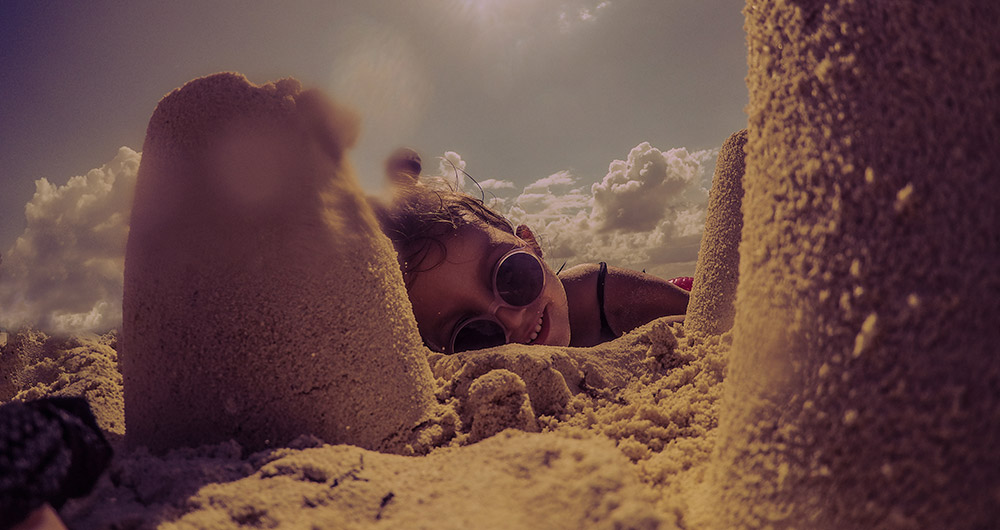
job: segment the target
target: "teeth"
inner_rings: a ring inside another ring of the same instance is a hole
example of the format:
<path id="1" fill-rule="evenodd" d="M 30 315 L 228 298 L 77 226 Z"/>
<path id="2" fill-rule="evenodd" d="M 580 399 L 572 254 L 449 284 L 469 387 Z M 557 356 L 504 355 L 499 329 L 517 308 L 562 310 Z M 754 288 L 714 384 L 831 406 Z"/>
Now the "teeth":
<path id="1" fill-rule="evenodd" d="M 529 339 L 529 343 L 533 342 L 537 337 L 542 328 L 543 315 L 540 315 L 534 331 L 530 334 Z"/>

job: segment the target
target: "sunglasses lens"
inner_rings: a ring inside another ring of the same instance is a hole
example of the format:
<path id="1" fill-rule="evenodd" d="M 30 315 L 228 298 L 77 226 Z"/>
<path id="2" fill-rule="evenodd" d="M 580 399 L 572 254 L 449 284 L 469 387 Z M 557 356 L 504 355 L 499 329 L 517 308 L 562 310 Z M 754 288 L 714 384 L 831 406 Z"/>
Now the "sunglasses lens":
<path id="1" fill-rule="evenodd" d="M 452 345 L 452 353 L 486 348 L 506 344 L 507 340 L 505 332 L 499 323 L 491 320 L 477 319 L 463 324 L 456 333 Z"/>
<path id="2" fill-rule="evenodd" d="M 530 304 L 541 294 L 544 283 L 544 272 L 538 260 L 530 254 L 521 252 L 510 255 L 504 259 L 497 270 L 496 287 L 501 298 L 508 304 L 515 306 L 524 306 Z"/>

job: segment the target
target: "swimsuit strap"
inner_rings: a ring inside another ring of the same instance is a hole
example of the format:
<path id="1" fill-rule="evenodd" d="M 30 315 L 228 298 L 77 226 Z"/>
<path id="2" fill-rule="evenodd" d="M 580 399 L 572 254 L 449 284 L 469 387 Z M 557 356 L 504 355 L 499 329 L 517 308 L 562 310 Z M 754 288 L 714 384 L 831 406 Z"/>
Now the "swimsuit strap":
<path id="1" fill-rule="evenodd" d="M 606 262 L 599 262 L 600 267 L 597 282 L 597 297 L 598 301 L 602 335 L 609 335 L 613 337 L 617 337 L 617 335 L 610 326 L 607 319 L 604 306 L 605 304 L 605 280 L 607 272 L 607 266 Z"/>

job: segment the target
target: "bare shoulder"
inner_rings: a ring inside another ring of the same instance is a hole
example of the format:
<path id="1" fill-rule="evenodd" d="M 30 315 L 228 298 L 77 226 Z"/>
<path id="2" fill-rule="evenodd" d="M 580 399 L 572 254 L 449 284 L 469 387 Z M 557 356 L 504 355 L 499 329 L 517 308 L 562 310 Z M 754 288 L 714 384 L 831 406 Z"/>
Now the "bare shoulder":
<path id="1" fill-rule="evenodd" d="M 567 296 L 571 333 L 571 346 L 591 346 L 613 338 L 658 318 L 672 316 L 676 320 L 683 319 L 690 293 L 663 279 L 643 272 L 608 266 L 605 279 L 603 311 L 607 319 L 611 335 L 602 337 L 601 305 L 598 299 L 598 280 L 600 264 L 583 264 L 568 269 L 559 275 Z"/>
<path id="2" fill-rule="evenodd" d="M 618 332 L 626 332 L 663 316 L 681 316 L 685 314 L 689 298 L 688 292 L 666 280 L 650 274 L 616 267 L 609 267 L 605 290 L 605 312 L 612 329 Z"/>
<path id="3" fill-rule="evenodd" d="M 596 282 L 596 277 L 599 270 L 599 264 L 593 263 L 589 263 L 587 264 L 582 264 L 571 267 L 565 270 L 559 274 L 559 278 L 563 281 L 564 285 L 567 282 L 578 282 L 583 281 L 590 277 Z"/>
<path id="4" fill-rule="evenodd" d="M 558 276 L 564 287 L 571 310 L 576 306 L 585 307 L 590 306 L 597 310 L 597 297 L 596 293 L 598 273 L 600 268 L 599 264 L 582 264 L 570 268 L 562 272 Z"/>
<path id="5" fill-rule="evenodd" d="M 571 346 L 589 346 L 600 342 L 600 319 L 599 306 L 597 298 L 597 277 L 600 268 L 598 264 L 582 264 L 567 269 L 559 274 L 559 278 L 566 292 L 571 330 Z"/>

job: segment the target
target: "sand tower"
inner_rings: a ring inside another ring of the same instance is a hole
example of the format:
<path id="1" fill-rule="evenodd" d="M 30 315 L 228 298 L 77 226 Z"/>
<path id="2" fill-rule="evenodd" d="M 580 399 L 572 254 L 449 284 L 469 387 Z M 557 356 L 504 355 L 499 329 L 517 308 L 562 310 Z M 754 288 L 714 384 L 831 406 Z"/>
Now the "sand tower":
<path id="1" fill-rule="evenodd" d="M 748 2 L 745 13 L 749 50 L 749 129 L 736 323 L 716 472 L 722 509 L 716 526 L 723 528 L 988 528 L 1000 521 L 1000 305 L 1000 154 L 1000 4 L 986 0 L 941 2 L 844 0 L 828 2 L 767 0 Z"/>
<path id="2" fill-rule="evenodd" d="M 426 417 L 433 400 L 431 377 L 391 245 L 380 231 L 344 156 L 357 134 L 357 119 L 312 92 L 302 92 L 297 81 L 288 80 L 257 87 L 235 74 L 220 74 L 195 80 L 163 98 L 150 120 L 138 180 L 126 256 L 122 358 L 126 405 L 127 441 L 156 450 L 235 439 L 251 449 L 284 443 L 304 432 L 370 449 L 399 451 L 406 433 Z"/>
<path id="3" fill-rule="evenodd" d="M 685 331 L 709 335 L 721 334 L 732 328 L 735 316 L 735 297 L 738 283 L 739 251 L 738 246 L 741 238 L 742 218 L 743 177 L 745 170 L 745 156 L 744 149 L 748 131 L 742 130 L 730 136 L 723 144 L 717 159 L 711 187 L 703 237 L 701 242 L 694 280 L 696 286 L 691 294 L 685 321 Z"/>

